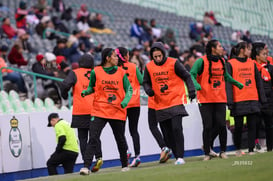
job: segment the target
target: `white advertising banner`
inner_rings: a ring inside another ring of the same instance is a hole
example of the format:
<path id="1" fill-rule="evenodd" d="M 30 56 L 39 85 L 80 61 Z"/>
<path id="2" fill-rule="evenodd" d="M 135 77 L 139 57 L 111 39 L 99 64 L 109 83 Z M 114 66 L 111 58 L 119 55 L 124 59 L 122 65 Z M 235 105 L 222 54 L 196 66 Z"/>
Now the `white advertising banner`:
<path id="1" fill-rule="evenodd" d="M 56 145 L 56 140 L 54 128 L 50 127 L 47 127 L 48 121 L 48 116 L 51 112 L 35 112 L 37 113 L 25 114 L 18 114 L 13 117 L 13 115 L 0 115 L 0 142 L 1 146 L 0 151 L 0 160 L 1 168 L 0 173 L 10 172 L 40 168 L 46 168 L 46 163 L 50 156 L 55 151 Z M 201 118 L 197 104 L 190 104 L 185 106 L 190 116 L 184 117 L 183 120 L 183 128 L 185 144 L 185 151 L 189 150 L 200 149 L 203 144 L 202 141 L 202 123 Z M 141 110 L 138 127 L 140 138 L 141 152 L 141 156 L 157 154 L 161 151 L 149 129 L 148 120 L 148 110 L 147 106 L 141 106 Z M 106 160 L 119 159 L 119 154 L 111 127 L 107 124 L 102 133 L 101 138 L 103 159 Z M 134 157 L 134 152 L 132 139 L 129 133 L 128 120 L 126 121 L 126 137 L 129 149 Z M 72 118 L 71 111 L 58 111 L 59 116 L 70 123 Z M 227 145 L 232 145 L 231 133 L 228 130 L 228 139 Z M 80 153 L 76 163 L 82 163 L 82 157 Z M 219 143 L 217 138 L 214 145 L 218 147 Z M 77 129 L 75 129 L 76 135 L 77 133 Z"/>
<path id="2" fill-rule="evenodd" d="M 1 115 L 0 123 L 1 135 L 2 162 L 3 173 L 13 172 L 32 169 L 32 163 L 31 152 L 30 141 L 29 118 L 29 114 L 18 114 L 14 115 Z"/>

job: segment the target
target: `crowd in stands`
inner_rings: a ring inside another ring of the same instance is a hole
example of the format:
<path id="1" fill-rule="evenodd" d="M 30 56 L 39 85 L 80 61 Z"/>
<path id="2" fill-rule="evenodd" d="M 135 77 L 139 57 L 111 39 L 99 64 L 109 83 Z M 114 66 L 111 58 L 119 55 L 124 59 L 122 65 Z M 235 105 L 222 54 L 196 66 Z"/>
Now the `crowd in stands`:
<path id="1" fill-rule="evenodd" d="M 15 24 L 12 24 L 9 17 L 5 13 L 1 13 L 2 22 L 1 29 L 1 35 L 10 40 L 15 40 L 14 43 L 4 47 L 5 55 L 1 55 L 7 66 L 13 66 L 18 68 L 27 67 L 26 70 L 60 78 L 65 78 L 70 69 L 74 69 L 78 67 L 78 61 L 81 56 L 86 53 L 94 54 L 96 65 L 98 65 L 100 60 L 100 53 L 104 46 L 101 42 L 94 43 L 92 34 L 97 33 L 116 34 L 111 29 L 107 28 L 103 22 L 103 15 L 98 13 L 91 13 L 87 4 L 81 4 L 79 9 L 68 7 L 63 0 L 53 0 L 51 7 L 46 0 L 38 0 L 34 6 L 29 7 L 25 1 L 20 1 L 16 10 L 15 17 Z M 203 22 L 193 22 L 189 24 L 190 30 L 189 37 L 196 42 L 186 49 L 182 50 L 177 44 L 177 35 L 173 28 L 163 28 L 157 24 L 156 19 L 145 19 L 136 17 L 133 24 L 128 28 L 129 38 L 136 42 L 134 47 L 127 47 L 130 51 L 130 62 L 134 62 L 142 73 L 146 64 L 150 61 L 150 57 L 149 53 L 151 45 L 155 42 L 159 41 L 163 42 L 169 56 L 179 59 L 186 67 L 189 71 L 195 60 L 204 55 L 206 43 L 210 40 L 214 38 L 213 29 L 214 26 L 222 26 L 220 22 L 216 20 L 213 10 L 209 12 L 205 12 Z M 29 42 L 29 37 L 36 33 L 41 39 L 45 39 L 56 42 L 54 48 L 45 54 L 41 54 L 41 52 Z M 252 42 L 249 30 L 242 33 L 239 31 L 233 34 L 231 38 L 234 44 L 243 40 L 250 43 Z M 74 29 L 70 29 L 66 26 L 68 21 L 74 21 L 76 25 Z M 37 61 L 29 61 L 27 54 L 34 54 Z M 0 10 L 7 11 L 8 7 L 1 6 Z M 77 11 L 76 16 L 73 17 L 72 11 Z M 63 32 L 65 36 L 55 32 Z M 57 12 L 57 14 L 52 15 L 52 12 Z M 58 89 L 58 84 L 54 87 Z M 46 85 L 42 88 L 46 89 Z M 225 58 L 228 58 L 226 53 Z M 51 29 L 55 31 L 48 31 Z"/>

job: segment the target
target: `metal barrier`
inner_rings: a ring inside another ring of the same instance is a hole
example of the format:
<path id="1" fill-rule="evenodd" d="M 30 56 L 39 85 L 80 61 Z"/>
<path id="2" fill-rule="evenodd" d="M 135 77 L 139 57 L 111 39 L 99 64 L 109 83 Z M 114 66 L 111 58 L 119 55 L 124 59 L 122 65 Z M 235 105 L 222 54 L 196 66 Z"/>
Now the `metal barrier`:
<path id="1" fill-rule="evenodd" d="M 47 31 L 51 32 L 62 35 L 63 36 L 68 37 L 71 35 L 68 33 L 57 31 L 53 29 L 48 28 L 44 30 L 43 35 L 43 39 L 46 39 L 46 32 L 49 32 Z"/>
<path id="2" fill-rule="evenodd" d="M 49 76 L 36 73 L 22 70 L 20 69 L 9 67 L 4 67 L 0 68 L 0 87 L 2 91 L 4 89 L 3 84 L 3 79 L 2 70 L 5 69 L 13 70 L 14 71 L 27 74 L 33 76 L 34 91 L 34 95 L 36 99 L 38 97 L 37 94 L 37 85 L 36 78 L 39 77 L 52 80 L 59 81 L 63 81 L 63 79 Z M 69 108 L 71 108 L 72 104 L 71 92 L 70 90 L 68 95 L 69 103 Z"/>

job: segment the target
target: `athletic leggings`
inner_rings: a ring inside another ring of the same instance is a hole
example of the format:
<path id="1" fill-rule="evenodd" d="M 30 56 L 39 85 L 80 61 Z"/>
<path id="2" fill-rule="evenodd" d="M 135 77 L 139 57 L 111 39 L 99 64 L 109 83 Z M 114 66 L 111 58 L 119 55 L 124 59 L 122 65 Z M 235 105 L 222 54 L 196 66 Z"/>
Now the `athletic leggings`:
<path id="1" fill-rule="evenodd" d="M 265 124 L 265 128 L 266 140 L 267 151 L 272 151 L 273 141 L 273 116 L 271 112 L 262 112 L 261 114 L 261 118 L 262 118 Z M 258 128 L 260 127 L 256 128 L 256 129 L 260 129 Z M 260 121 L 262 121 L 261 119 Z"/>
<path id="2" fill-rule="evenodd" d="M 89 129 L 90 128 L 78 128 L 78 136 L 80 147 L 80 149 L 82 156 L 83 161 L 85 159 L 83 158 L 85 153 L 86 147 L 88 143 Z M 101 141 L 99 139 L 99 146 L 98 144 L 97 149 L 95 153 L 95 158 L 97 159 L 102 157 L 101 145 Z"/>
<path id="3" fill-rule="evenodd" d="M 164 147 L 166 147 L 166 145 L 162 135 L 158 127 L 158 123 L 155 116 L 156 116 L 155 114 L 155 110 L 150 108 L 148 110 L 148 118 L 149 128 L 151 132 L 158 144 L 161 149 Z"/>
<path id="4" fill-rule="evenodd" d="M 182 123 L 182 115 L 178 115 L 170 119 L 165 120 L 159 123 L 160 125 L 161 130 L 164 137 L 165 142 L 169 148 L 171 148 L 173 152 L 176 159 L 179 158 L 183 158 L 184 156 L 184 139 Z"/>
<path id="5" fill-rule="evenodd" d="M 253 152 L 254 151 L 256 134 L 256 125 L 258 120 L 259 122 L 259 116 L 256 112 L 256 114 L 251 114 L 239 116 L 234 116 L 235 123 L 234 138 L 234 142 L 236 149 L 241 149 L 242 130 L 243 128 L 243 117 L 246 116 L 247 116 L 248 137 L 248 146 L 249 152 Z"/>
<path id="6" fill-rule="evenodd" d="M 132 107 L 127 109 L 127 115 L 129 122 L 129 129 L 131 137 L 132 137 L 134 148 L 135 157 L 139 156 L 140 154 L 140 139 L 138 131 L 138 124 L 140 112 L 140 107 Z"/>
<path id="7" fill-rule="evenodd" d="M 125 121 L 120 120 L 108 119 L 103 118 L 95 117 L 93 121 L 92 120 L 90 124 L 89 141 L 87 145 L 84 157 L 84 167 L 88 168 L 91 166 L 93 158 L 96 152 L 96 150 L 98 150 L 97 146 L 100 145 L 100 136 L 103 129 L 107 123 L 109 123 L 112 129 L 117 145 L 120 156 L 120 160 L 122 165 L 122 168 L 127 166 L 128 162 L 127 157 L 127 149 L 128 149 L 126 140 L 125 135 Z"/>
<path id="8" fill-rule="evenodd" d="M 224 103 L 201 103 L 203 104 L 199 104 L 199 109 L 201 114 L 203 125 L 203 143 L 205 155 L 209 155 L 211 143 L 213 138 L 212 139 L 213 134 L 215 138 L 219 133 L 219 136 L 221 151 L 224 152 L 226 151 L 227 139 L 226 120 L 226 104 Z"/>

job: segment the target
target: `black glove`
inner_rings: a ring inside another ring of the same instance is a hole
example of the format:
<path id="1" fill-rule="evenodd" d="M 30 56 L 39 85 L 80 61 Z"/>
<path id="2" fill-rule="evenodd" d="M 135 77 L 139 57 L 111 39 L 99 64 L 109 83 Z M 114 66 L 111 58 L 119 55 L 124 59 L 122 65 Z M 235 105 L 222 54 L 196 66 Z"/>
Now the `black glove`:
<path id="1" fill-rule="evenodd" d="M 146 90 L 148 91 L 146 92 L 149 97 L 155 96 L 154 95 L 154 91 L 152 89 L 148 89 L 150 90 Z"/>
<path id="2" fill-rule="evenodd" d="M 192 101 L 192 100 L 196 98 L 196 94 L 195 91 L 191 91 L 190 93 L 189 91 L 189 96 L 191 103 Z"/>

